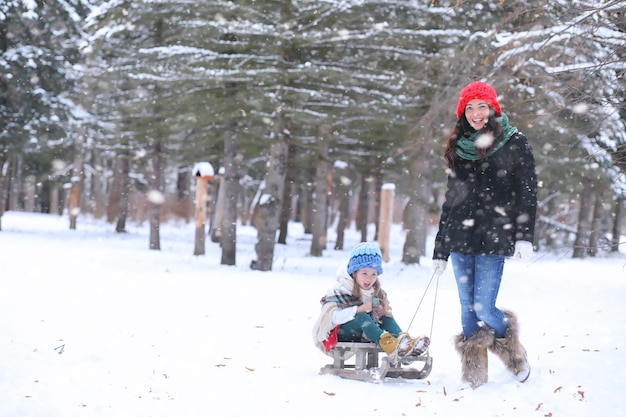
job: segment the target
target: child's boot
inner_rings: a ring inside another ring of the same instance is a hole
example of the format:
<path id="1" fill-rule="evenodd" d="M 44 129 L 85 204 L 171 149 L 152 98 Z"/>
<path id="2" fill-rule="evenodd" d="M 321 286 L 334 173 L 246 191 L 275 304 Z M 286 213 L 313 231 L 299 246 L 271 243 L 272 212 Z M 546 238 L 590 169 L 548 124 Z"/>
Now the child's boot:
<path id="1" fill-rule="evenodd" d="M 379 341 L 379 345 L 384 352 L 388 355 L 391 355 L 397 352 L 398 346 L 398 339 L 389 332 L 384 332 L 380 337 Z"/>
<path id="2" fill-rule="evenodd" d="M 398 337 L 398 356 L 402 358 L 406 356 L 418 356 L 427 350 L 430 342 L 429 338 L 425 336 L 420 337 L 416 338 L 411 337 L 407 332 L 402 332 Z"/>
<path id="3" fill-rule="evenodd" d="M 415 345 L 416 345 L 417 339 L 411 337 L 409 333 L 405 332 L 401 332 L 398 337 L 398 344 L 397 353 L 400 358 L 405 356 L 411 353 Z"/>
<path id="4" fill-rule="evenodd" d="M 411 350 L 405 355 L 417 356 L 421 355 L 427 351 L 430 343 L 429 337 L 425 336 L 421 336 L 416 338 L 412 338 L 411 343 Z"/>

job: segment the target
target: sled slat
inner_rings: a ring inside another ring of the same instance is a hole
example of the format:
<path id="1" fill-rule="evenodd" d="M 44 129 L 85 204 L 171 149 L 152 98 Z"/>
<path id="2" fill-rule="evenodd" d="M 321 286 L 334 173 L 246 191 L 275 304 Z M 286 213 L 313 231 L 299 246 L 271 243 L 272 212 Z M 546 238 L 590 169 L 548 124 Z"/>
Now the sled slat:
<path id="1" fill-rule="evenodd" d="M 321 368 L 320 374 L 331 374 L 344 378 L 365 381 L 381 381 L 387 377 L 396 378 L 400 377 L 408 379 L 424 379 L 429 375 L 432 368 L 432 359 L 427 353 L 423 355 L 411 358 L 411 363 L 418 362 L 425 363 L 421 370 L 410 367 L 402 367 L 402 363 L 395 364 L 391 362 L 389 357 L 384 357 L 379 368 L 379 353 L 383 352 L 379 345 L 372 343 L 346 342 L 339 342 L 331 351 L 331 355 L 333 359 L 333 363 Z M 354 364 L 346 363 L 354 356 Z"/>

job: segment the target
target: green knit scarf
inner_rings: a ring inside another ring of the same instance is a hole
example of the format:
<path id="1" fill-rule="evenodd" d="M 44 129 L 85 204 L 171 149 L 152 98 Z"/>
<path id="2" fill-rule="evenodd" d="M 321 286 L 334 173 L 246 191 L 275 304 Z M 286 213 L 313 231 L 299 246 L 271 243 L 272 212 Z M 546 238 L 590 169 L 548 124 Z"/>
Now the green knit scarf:
<path id="1" fill-rule="evenodd" d="M 480 160 L 476 148 L 475 140 L 483 133 L 482 129 L 475 132 L 468 136 L 463 136 L 457 141 L 456 154 L 461 158 L 466 160 L 475 161 Z M 502 140 L 492 149 L 487 153 L 488 157 L 492 155 L 500 149 L 518 130 L 516 127 L 509 125 L 509 121 L 508 116 L 504 113 L 502 113 L 500 122 L 503 128 L 504 134 Z"/>

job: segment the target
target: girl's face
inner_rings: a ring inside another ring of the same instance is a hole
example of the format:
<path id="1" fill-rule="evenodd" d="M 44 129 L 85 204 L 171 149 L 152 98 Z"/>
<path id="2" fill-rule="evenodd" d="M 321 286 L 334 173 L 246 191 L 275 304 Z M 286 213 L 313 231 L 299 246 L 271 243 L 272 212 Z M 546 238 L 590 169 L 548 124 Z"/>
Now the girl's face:
<path id="1" fill-rule="evenodd" d="M 355 271 L 355 280 L 357 284 L 360 288 L 364 290 L 368 290 L 373 287 L 377 280 L 378 274 L 376 269 L 370 268 L 363 268 Z"/>
<path id="2" fill-rule="evenodd" d="M 465 116 L 468 122 L 475 130 L 479 130 L 483 128 L 487 123 L 489 117 L 490 111 L 489 106 L 485 100 L 475 99 L 468 102 L 465 108 Z"/>

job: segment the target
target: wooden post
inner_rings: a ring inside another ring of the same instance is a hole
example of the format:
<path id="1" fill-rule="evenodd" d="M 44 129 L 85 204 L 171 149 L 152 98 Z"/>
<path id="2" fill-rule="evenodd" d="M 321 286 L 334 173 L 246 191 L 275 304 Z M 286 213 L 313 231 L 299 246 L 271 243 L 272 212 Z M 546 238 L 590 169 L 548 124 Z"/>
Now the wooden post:
<path id="1" fill-rule="evenodd" d="M 213 167 L 207 162 L 202 163 L 197 163 L 192 170 L 197 181 L 196 188 L 196 196 L 195 200 L 196 206 L 196 227 L 194 251 L 194 255 L 205 255 L 205 228 L 207 213 L 206 205 L 207 201 L 208 181 L 213 178 L 214 172 Z"/>
<path id="2" fill-rule="evenodd" d="M 381 249 L 383 261 L 388 262 L 390 258 L 389 256 L 390 248 L 390 235 L 393 218 L 393 205 L 395 194 L 395 185 L 388 183 L 383 185 L 381 191 L 381 196 L 379 224 L 379 232 L 378 241 Z"/>

